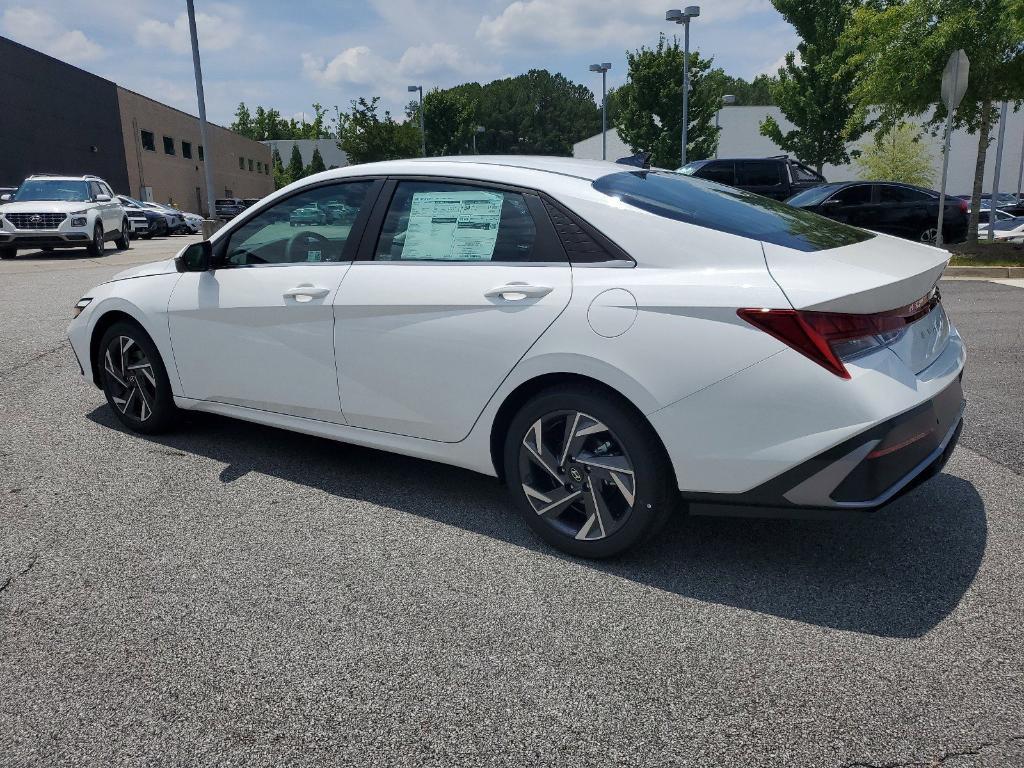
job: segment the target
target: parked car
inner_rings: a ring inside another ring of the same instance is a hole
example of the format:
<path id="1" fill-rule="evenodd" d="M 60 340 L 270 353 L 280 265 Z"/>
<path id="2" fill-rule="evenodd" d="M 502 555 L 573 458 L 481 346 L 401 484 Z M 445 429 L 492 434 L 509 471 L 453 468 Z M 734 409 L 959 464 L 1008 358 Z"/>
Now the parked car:
<path id="1" fill-rule="evenodd" d="M 358 209 L 343 203 L 332 203 L 324 206 L 323 209 L 327 224 L 333 224 L 352 223 L 358 213 Z"/>
<path id="2" fill-rule="evenodd" d="M 184 215 L 181 211 L 168 205 L 155 202 L 145 202 L 141 203 L 146 207 L 164 215 L 167 223 L 167 234 L 175 235 L 188 233 L 189 229 L 185 222 Z"/>
<path id="3" fill-rule="evenodd" d="M 246 209 L 251 207 L 259 202 L 261 198 L 248 198 L 241 200 Z"/>
<path id="4" fill-rule="evenodd" d="M 148 208 L 143 202 L 125 195 L 117 195 L 128 216 L 132 235 L 148 239 L 154 236 L 168 234 L 169 230 L 164 213 Z"/>
<path id="5" fill-rule="evenodd" d="M 784 200 L 803 190 L 825 183 L 824 177 L 808 167 L 784 155 L 765 158 L 743 158 L 702 160 L 689 163 L 678 170 L 679 173 L 698 177 L 735 187 L 780 200 Z"/>
<path id="6" fill-rule="evenodd" d="M 994 239 L 1005 240 L 1013 242 L 1024 242 L 1024 216 L 1019 216 L 1015 217 L 1008 217 L 1004 219 L 1001 217 L 992 225 L 994 229 L 993 236 Z M 979 225 L 978 233 L 980 238 L 987 238 L 988 232 L 990 227 L 988 223 Z"/>
<path id="7" fill-rule="evenodd" d="M 858 181 L 825 184 L 802 192 L 786 201 L 789 205 L 813 211 L 838 221 L 871 230 L 926 243 L 936 242 L 939 192 L 907 184 L 891 182 Z M 943 228 L 943 240 L 948 243 L 961 242 L 966 235 L 968 223 L 966 202 L 955 198 L 946 198 Z"/>
<path id="8" fill-rule="evenodd" d="M 0 258 L 10 259 L 15 257 L 18 249 L 44 250 L 85 247 L 92 256 L 102 255 L 106 241 L 113 240 L 120 251 L 129 248 L 129 223 L 124 209 L 104 180 L 94 175 L 70 176 L 47 174 L 38 174 L 29 177 L 20 185 L 11 200 L 0 205 Z"/>
<path id="9" fill-rule="evenodd" d="M 85 376 L 104 392 L 115 417 L 132 430 L 150 434 L 172 426 L 180 409 L 210 412 L 459 466 L 503 479 L 526 524 L 552 545 L 580 557 L 610 557 L 649 537 L 684 501 L 691 514 L 828 515 L 857 520 L 942 470 L 962 427 L 964 344 L 948 320 L 935 287 L 950 256 L 946 251 L 852 227 L 742 190 L 670 172 L 561 158 L 466 158 L 405 160 L 349 166 L 301 181 L 172 259 L 127 270 L 84 293 L 68 332 Z M 337 202 L 360 210 L 354 226 L 292 232 L 275 222 L 297 210 Z"/>
<path id="10" fill-rule="evenodd" d="M 326 213 L 314 205 L 309 205 L 292 211 L 289 217 L 289 222 L 292 227 L 306 225 L 321 225 L 327 222 Z"/>
<path id="11" fill-rule="evenodd" d="M 1003 192 L 998 194 L 996 207 L 1012 216 L 1017 216 L 1024 215 L 1024 201 L 1018 199 L 1017 195 L 1010 193 Z M 987 203 L 990 207 L 992 202 L 992 195 L 989 193 L 982 193 L 981 200 L 983 205 Z"/>
<path id="12" fill-rule="evenodd" d="M 215 200 L 215 211 L 218 219 L 225 220 L 230 220 L 245 210 L 246 208 L 244 201 L 238 198 L 223 198 Z"/>

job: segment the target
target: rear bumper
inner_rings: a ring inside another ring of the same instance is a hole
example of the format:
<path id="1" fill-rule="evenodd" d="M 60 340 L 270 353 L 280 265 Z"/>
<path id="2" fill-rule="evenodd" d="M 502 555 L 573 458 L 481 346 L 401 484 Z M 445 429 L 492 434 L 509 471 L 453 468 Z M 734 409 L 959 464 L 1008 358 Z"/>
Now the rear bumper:
<path id="1" fill-rule="evenodd" d="M 23 249 L 35 249 L 45 247 L 79 247 L 87 244 L 92 240 L 87 232 L 77 232 L 63 233 L 45 232 L 41 233 L 24 234 L 0 233 L 0 246 L 13 247 Z"/>
<path id="2" fill-rule="evenodd" d="M 873 512 L 885 506 L 940 472 L 957 444 L 963 427 L 964 402 L 960 376 L 936 397 L 911 410 L 866 430 L 752 490 L 739 494 L 684 494 L 691 514 L 721 516 L 823 518 L 848 516 L 852 512 Z"/>

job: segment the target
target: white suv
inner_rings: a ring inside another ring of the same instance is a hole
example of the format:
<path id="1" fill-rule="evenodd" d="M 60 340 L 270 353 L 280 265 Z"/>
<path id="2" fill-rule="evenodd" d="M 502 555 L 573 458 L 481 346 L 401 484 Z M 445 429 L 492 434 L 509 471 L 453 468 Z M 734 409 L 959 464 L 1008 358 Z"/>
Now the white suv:
<path id="1" fill-rule="evenodd" d="M 95 175 L 72 176 L 39 174 L 28 177 L 20 186 L 9 202 L 0 206 L 0 259 L 14 258 L 18 249 L 49 250 L 57 248 L 86 247 L 90 255 L 101 256 L 106 240 L 113 240 L 120 251 L 129 248 L 129 225 L 125 210 L 106 182 Z"/>

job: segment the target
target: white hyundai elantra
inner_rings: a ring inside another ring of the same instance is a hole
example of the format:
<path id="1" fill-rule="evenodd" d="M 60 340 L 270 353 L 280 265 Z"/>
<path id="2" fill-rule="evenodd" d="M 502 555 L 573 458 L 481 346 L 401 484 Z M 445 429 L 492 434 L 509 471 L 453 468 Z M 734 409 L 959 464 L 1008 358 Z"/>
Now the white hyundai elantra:
<path id="1" fill-rule="evenodd" d="M 730 187 L 668 172 L 559 157 L 473 157 L 364 164 L 318 174 L 284 188 L 241 214 L 206 242 L 189 245 L 176 259 L 127 270 L 89 292 L 77 305 L 69 336 L 85 376 L 102 388 L 115 415 L 131 429 L 149 433 L 170 427 L 179 409 L 206 411 L 468 468 L 503 479 L 529 525 L 550 544 L 578 556 L 601 557 L 619 553 L 652 533 L 676 507 L 694 514 L 852 516 L 876 509 L 941 469 L 962 429 L 964 345 L 946 318 L 936 286 L 949 257 L 946 251 L 857 229 Z"/>

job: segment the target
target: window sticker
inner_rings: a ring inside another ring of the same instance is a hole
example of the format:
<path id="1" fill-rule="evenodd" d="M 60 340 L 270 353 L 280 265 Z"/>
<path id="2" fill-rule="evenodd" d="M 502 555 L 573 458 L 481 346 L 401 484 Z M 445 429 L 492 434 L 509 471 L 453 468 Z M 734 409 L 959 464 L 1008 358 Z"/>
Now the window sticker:
<path id="1" fill-rule="evenodd" d="M 401 259 L 416 259 L 478 261 L 490 260 L 494 251 L 498 234 L 503 198 L 501 193 L 478 190 L 414 192 L 412 200 Z"/>

